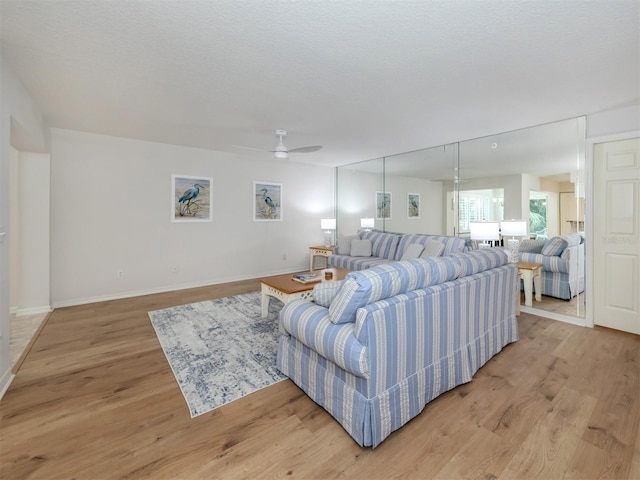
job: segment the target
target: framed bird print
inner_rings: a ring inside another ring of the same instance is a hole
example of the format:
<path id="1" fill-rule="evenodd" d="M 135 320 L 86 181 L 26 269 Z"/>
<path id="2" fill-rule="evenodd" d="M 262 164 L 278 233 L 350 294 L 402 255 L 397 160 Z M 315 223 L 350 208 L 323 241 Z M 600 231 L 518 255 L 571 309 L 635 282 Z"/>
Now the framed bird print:
<path id="1" fill-rule="evenodd" d="M 257 181 L 253 181 L 253 221 L 282 221 L 282 207 L 283 189 L 282 184 L 269 182 Z"/>
<path id="2" fill-rule="evenodd" d="M 212 178 L 208 177 L 201 177 L 182 175 L 172 175 L 172 222 L 208 222 L 212 221 Z"/>
<path id="3" fill-rule="evenodd" d="M 420 194 L 412 193 L 407 193 L 407 215 L 409 219 L 415 219 L 420 218 Z"/>
<path id="4" fill-rule="evenodd" d="M 392 196 L 391 192 L 384 192 L 376 191 L 376 219 L 391 219 L 391 202 Z"/>

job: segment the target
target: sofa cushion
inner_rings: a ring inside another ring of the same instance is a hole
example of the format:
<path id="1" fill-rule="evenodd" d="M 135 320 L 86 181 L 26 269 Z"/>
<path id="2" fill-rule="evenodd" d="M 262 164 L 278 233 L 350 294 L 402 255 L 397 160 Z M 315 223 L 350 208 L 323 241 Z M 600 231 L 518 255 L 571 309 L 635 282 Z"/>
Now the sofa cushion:
<path id="1" fill-rule="evenodd" d="M 542 255 L 551 256 L 560 256 L 564 250 L 568 246 L 568 242 L 561 237 L 557 236 L 546 241 L 544 246 L 541 251 Z"/>
<path id="2" fill-rule="evenodd" d="M 458 253 L 452 254 L 449 258 L 459 263 L 461 268 L 460 277 L 471 275 L 507 264 L 510 258 L 503 248 L 488 248 L 483 249 L 474 250 L 463 253 Z"/>
<path id="3" fill-rule="evenodd" d="M 419 258 L 425 247 L 423 245 L 416 243 L 417 244 L 412 244 L 407 247 L 404 252 L 402 256 L 401 260 L 406 260 L 414 258 Z"/>
<path id="4" fill-rule="evenodd" d="M 337 248 L 335 252 L 337 254 L 346 255 L 350 255 L 351 249 L 351 243 L 353 239 L 360 238 L 356 235 L 351 235 L 349 236 L 339 236 L 337 243 Z"/>
<path id="5" fill-rule="evenodd" d="M 518 251 L 524 253 L 541 253 L 542 249 L 546 243 L 546 239 L 525 239 L 520 242 Z"/>
<path id="6" fill-rule="evenodd" d="M 428 238 L 425 243 L 424 249 L 421 255 L 421 258 L 430 257 L 437 257 L 441 256 L 444 250 L 445 246 L 442 242 L 429 238 Z"/>
<path id="7" fill-rule="evenodd" d="M 382 259 L 375 257 L 355 257 L 348 255 L 330 255 L 328 258 L 329 267 L 333 267 L 344 268 L 353 271 L 363 270 L 384 263 L 388 263 L 389 260 Z"/>
<path id="8" fill-rule="evenodd" d="M 371 241 L 367 239 L 363 240 L 357 239 L 353 239 L 351 243 L 351 256 L 356 257 L 370 257 L 372 254 L 372 245 Z"/>
<path id="9" fill-rule="evenodd" d="M 315 285 L 313 291 L 313 298 L 315 303 L 326 308 L 330 307 L 329 306 L 336 296 L 344 283 L 344 280 L 340 280 L 338 281 L 333 281 L 323 282 Z"/>
<path id="10" fill-rule="evenodd" d="M 398 244 L 398 235 L 390 233 L 386 233 L 371 231 L 360 231 L 359 233 L 360 239 L 366 240 L 370 240 L 372 244 L 372 256 L 390 260 L 394 258 Z"/>
<path id="11" fill-rule="evenodd" d="M 421 234 L 403 234 L 398 245 L 396 254 L 394 258 L 400 260 L 404 251 L 409 244 L 418 243 L 425 245 L 428 239 L 438 241 L 444 244 L 444 249 L 441 255 L 445 256 L 455 252 L 463 252 L 465 249 L 465 240 L 461 237 Z"/>
<path id="12" fill-rule="evenodd" d="M 330 320 L 337 324 L 349 322 L 355 322 L 356 310 L 361 307 L 379 300 L 410 291 L 453 280 L 459 276 L 461 269 L 459 264 L 449 258 L 427 258 L 425 259 L 415 259 L 381 264 L 366 270 L 351 272 L 346 276 L 344 285 L 329 307 Z"/>

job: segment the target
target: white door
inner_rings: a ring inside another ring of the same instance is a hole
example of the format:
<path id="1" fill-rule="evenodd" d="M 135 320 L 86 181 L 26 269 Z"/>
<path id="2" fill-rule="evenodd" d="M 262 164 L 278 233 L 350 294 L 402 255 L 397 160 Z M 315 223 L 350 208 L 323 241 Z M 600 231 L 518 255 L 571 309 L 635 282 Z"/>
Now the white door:
<path id="1" fill-rule="evenodd" d="M 600 325 L 633 333 L 640 334 L 640 139 L 632 139 L 594 145 L 593 172 L 593 244 L 593 274 L 594 278 L 593 307 L 594 323 Z"/>

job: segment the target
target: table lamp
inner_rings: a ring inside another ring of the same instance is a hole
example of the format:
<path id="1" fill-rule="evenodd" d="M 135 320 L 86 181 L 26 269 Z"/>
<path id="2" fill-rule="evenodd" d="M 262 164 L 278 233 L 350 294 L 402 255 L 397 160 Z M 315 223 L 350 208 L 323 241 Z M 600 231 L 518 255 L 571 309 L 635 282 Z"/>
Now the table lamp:
<path id="1" fill-rule="evenodd" d="M 501 224 L 501 233 L 503 237 L 512 237 L 508 241 L 508 246 L 510 257 L 510 263 L 517 263 L 519 259 L 518 258 L 519 245 L 520 241 L 514 237 L 523 237 L 527 235 L 527 225 L 525 221 L 518 220 L 502 221 Z"/>
<path id="2" fill-rule="evenodd" d="M 470 222 L 470 236 L 471 240 L 483 242 L 478 244 L 478 248 L 488 248 L 491 246 L 487 241 L 495 241 L 500 239 L 500 222 Z"/>
<path id="3" fill-rule="evenodd" d="M 375 221 L 373 218 L 367 217 L 365 218 L 361 218 L 360 223 L 361 228 L 368 231 L 375 227 Z"/>
<path id="4" fill-rule="evenodd" d="M 336 219 L 329 218 L 327 219 L 321 219 L 321 229 L 325 230 L 325 246 L 328 247 L 332 246 L 332 234 L 336 227 Z"/>

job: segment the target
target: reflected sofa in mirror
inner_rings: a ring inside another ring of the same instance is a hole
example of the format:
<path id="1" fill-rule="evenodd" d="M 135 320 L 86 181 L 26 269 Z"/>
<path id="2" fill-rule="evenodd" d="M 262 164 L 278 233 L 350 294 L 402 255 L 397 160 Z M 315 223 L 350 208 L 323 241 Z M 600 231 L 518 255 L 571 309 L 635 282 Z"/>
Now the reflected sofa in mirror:
<path id="1" fill-rule="evenodd" d="M 523 249 L 539 255 L 547 242 L 560 236 L 570 242 L 581 242 L 579 247 L 565 253 L 566 265 L 558 268 L 562 271 L 569 270 L 561 280 L 549 272 L 544 273 L 542 302 L 533 301 L 533 308 L 557 314 L 584 317 L 584 183 L 585 118 L 581 117 L 462 142 L 459 146 L 459 209 L 458 226 L 460 235 L 467 236 L 468 221 L 525 220 L 528 226 L 527 236 L 520 239 Z M 542 261 L 546 264 L 559 264 L 564 260 L 530 255 L 525 259 Z M 572 281 L 570 292 L 554 293 L 560 290 L 555 283 Z M 566 236 L 573 232 L 577 237 Z M 465 198 L 472 199 L 465 204 Z"/>

